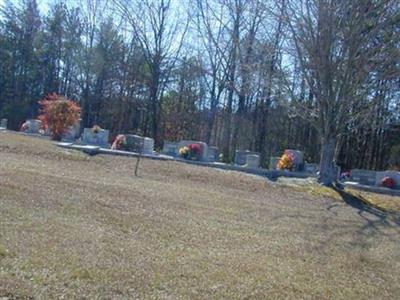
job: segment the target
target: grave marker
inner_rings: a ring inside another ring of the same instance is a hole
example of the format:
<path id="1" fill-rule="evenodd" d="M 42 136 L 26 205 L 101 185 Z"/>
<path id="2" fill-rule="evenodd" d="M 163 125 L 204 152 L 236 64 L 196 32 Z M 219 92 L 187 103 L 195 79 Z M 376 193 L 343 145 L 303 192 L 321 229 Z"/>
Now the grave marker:
<path id="1" fill-rule="evenodd" d="M 376 179 L 376 171 L 365 170 L 359 169 L 354 169 L 352 170 L 351 171 L 351 181 L 359 182 L 360 184 L 367 185 L 375 185 Z"/>
<path id="2" fill-rule="evenodd" d="M 270 157 L 269 168 L 270 169 L 275 170 L 277 169 L 277 165 L 280 159 L 280 157 Z"/>
<path id="3" fill-rule="evenodd" d="M 154 152 L 154 139 L 148 137 L 144 137 L 137 135 L 133 135 L 127 134 L 126 137 L 127 147 L 127 151 L 146 154 L 153 154 Z M 143 149 L 141 149 L 142 147 L 143 145 Z"/>
<path id="4" fill-rule="evenodd" d="M 235 165 L 240 165 L 242 166 L 246 164 L 246 159 L 247 155 L 260 155 L 260 153 L 247 150 L 236 150 L 235 153 L 235 159 L 234 161 Z"/>
<path id="5" fill-rule="evenodd" d="M 83 133 L 83 137 L 82 142 L 85 144 L 94 145 L 102 147 L 108 147 L 109 133 L 109 131 L 104 129 L 99 129 L 98 132 L 94 132 L 92 128 L 85 128 Z"/>
<path id="6" fill-rule="evenodd" d="M 207 158 L 209 162 L 214 162 L 219 160 L 219 149 L 217 147 L 213 146 L 209 146 L 208 149 Z"/>
<path id="7" fill-rule="evenodd" d="M 1 119 L 0 127 L 7 129 L 7 127 L 8 119 L 2 118 L 4 119 Z"/>
<path id="8" fill-rule="evenodd" d="M 163 154 L 173 156 L 177 156 L 178 154 L 178 143 L 172 142 L 164 141 L 164 145 L 162 151 Z"/>
<path id="9" fill-rule="evenodd" d="M 302 151 L 290 149 L 286 149 L 284 153 L 292 155 L 294 158 L 294 171 L 300 171 L 303 169 L 304 165 L 304 155 Z"/>
<path id="10" fill-rule="evenodd" d="M 255 154 L 250 154 L 246 156 L 246 164 L 245 166 L 249 168 L 259 168 L 260 164 L 260 156 Z"/>
<path id="11" fill-rule="evenodd" d="M 388 170 L 386 171 L 380 171 L 376 172 L 375 185 L 378 186 L 382 186 L 382 180 L 384 177 L 388 177 L 392 178 L 395 182 L 395 187 L 396 189 L 400 189 L 400 172 L 398 171 L 392 171 Z"/>
<path id="12" fill-rule="evenodd" d="M 42 128 L 42 121 L 35 119 L 30 119 L 25 122 L 27 126 L 25 132 L 34 134 L 38 134 L 39 133 L 41 128 Z"/>
<path id="13" fill-rule="evenodd" d="M 304 171 L 308 173 L 315 174 L 317 173 L 319 167 L 318 164 L 314 163 L 305 163 L 304 166 Z"/>
<path id="14" fill-rule="evenodd" d="M 198 159 L 201 161 L 207 161 L 208 159 L 208 147 L 206 143 L 200 141 L 182 140 L 182 141 L 178 143 L 178 145 L 177 150 L 179 155 L 179 149 L 180 149 L 185 146 L 189 146 L 191 144 L 196 144 L 200 145 L 201 149 L 202 149 L 200 158 Z"/>

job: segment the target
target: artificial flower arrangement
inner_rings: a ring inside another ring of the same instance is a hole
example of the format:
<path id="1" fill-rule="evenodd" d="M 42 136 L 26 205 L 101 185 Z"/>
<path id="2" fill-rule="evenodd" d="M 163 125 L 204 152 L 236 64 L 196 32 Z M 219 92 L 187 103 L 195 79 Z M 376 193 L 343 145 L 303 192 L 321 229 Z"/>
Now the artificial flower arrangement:
<path id="1" fill-rule="evenodd" d="M 395 182 L 393 178 L 389 177 L 384 177 L 381 182 L 382 184 L 382 186 L 392 189 L 395 187 Z"/>
<path id="2" fill-rule="evenodd" d="M 115 138 L 115 139 L 111 147 L 112 150 L 125 150 L 127 145 L 126 136 L 121 134 Z"/>
<path id="3" fill-rule="evenodd" d="M 29 126 L 26 120 L 21 126 L 20 131 L 22 132 L 26 132 L 29 128 Z"/>
<path id="4" fill-rule="evenodd" d="M 196 160 L 200 160 L 200 158 L 202 154 L 202 147 L 198 144 L 193 143 L 195 144 L 190 144 L 187 146 L 181 147 L 179 150 L 179 154 L 182 158 L 187 159 Z"/>
<path id="5" fill-rule="evenodd" d="M 91 130 L 93 134 L 96 134 L 100 132 L 101 131 L 101 127 L 97 125 L 94 125 Z"/>
<path id="6" fill-rule="evenodd" d="M 294 166 L 295 158 L 293 154 L 289 153 L 284 153 L 280 159 L 277 164 L 277 169 L 280 170 L 287 170 L 292 171 Z"/>

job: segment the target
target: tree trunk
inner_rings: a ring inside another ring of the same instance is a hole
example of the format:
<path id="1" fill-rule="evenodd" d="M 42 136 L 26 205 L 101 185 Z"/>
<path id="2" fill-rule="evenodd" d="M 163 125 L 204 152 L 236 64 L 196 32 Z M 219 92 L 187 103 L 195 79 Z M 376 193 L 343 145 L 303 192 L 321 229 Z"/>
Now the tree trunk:
<path id="1" fill-rule="evenodd" d="M 336 181 L 337 177 L 335 165 L 334 161 L 335 155 L 336 144 L 337 142 L 336 138 L 327 138 L 322 140 L 322 147 L 320 164 L 320 168 L 318 180 L 320 183 L 326 186 L 332 186 L 335 181 Z"/>

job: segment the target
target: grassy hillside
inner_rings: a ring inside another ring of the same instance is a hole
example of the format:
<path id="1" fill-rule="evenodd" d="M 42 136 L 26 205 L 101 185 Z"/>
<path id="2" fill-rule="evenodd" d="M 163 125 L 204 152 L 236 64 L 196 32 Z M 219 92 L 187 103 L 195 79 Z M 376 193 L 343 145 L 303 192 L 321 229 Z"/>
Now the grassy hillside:
<path id="1" fill-rule="evenodd" d="M 47 299 L 59 298 L 134 299 L 210 299 L 301 298 L 324 299 L 330 298 L 355 299 L 400 298 L 400 227 L 396 219 L 376 210 L 322 195 L 270 183 L 264 179 L 235 172 L 229 172 L 171 162 L 142 160 L 139 177 L 133 177 L 135 159 L 100 155 L 92 157 L 80 153 L 57 148 L 48 141 L 0 131 L 0 297 Z"/>

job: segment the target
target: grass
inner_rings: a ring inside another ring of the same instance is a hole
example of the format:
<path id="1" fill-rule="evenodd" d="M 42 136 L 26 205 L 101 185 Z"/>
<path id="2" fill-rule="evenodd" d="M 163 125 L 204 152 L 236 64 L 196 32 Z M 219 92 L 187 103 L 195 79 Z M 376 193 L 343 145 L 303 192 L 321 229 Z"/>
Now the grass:
<path id="1" fill-rule="evenodd" d="M 89 157 L 81 153 L 57 148 L 48 141 L 0 131 L 0 297 L 27 299 L 255 299 L 263 298 L 276 299 L 364 299 L 399 298 L 400 254 L 400 229 L 398 216 L 368 206 L 354 196 L 315 188 L 311 191 L 299 187 L 297 183 L 291 186 L 269 182 L 264 179 L 235 172 L 218 170 L 171 162 L 142 160 L 138 177 L 133 176 L 135 160 L 131 158 L 104 156 Z M 398 202 L 399 198 L 394 197 L 387 201 Z"/>
<path id="2" fill-rule="evenodd" d="M 281 185 L 292 188 L 297 191 L 306 192 L 317 197 L 327 197 L 338 201 L 349 200 L 358 201 L 382 211 L 396 214 L 400 213 L 400 197 L 357 190 L 349 188 L 345 188 L 342 192 L 337 189 L 331 188 L 319 184 L 314 180 L 311 179 L 303 180 L 283 178 L 279 181 Z"/>

